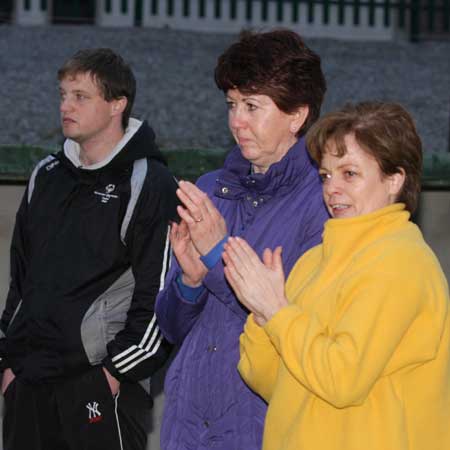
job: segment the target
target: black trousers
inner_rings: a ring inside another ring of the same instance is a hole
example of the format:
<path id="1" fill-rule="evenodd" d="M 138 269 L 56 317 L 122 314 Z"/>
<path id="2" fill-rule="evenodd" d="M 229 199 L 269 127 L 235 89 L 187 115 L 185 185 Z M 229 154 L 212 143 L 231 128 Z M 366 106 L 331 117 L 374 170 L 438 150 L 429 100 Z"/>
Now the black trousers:
<path id="1" fill-rule="evenodd" d="M 147 434 L 150 422 L 151 398 L 138 383 L 122 383 L 118 396 L 112 396 L 108 383 L 101 367 L 95 367 L 78 377 L 71 378 L 59 383 L 34 386 L 28 385 L 15 378 L 5 392 L 5 413 L 3 423 L 3 440 L 4 450 L 146 450 Z"/>

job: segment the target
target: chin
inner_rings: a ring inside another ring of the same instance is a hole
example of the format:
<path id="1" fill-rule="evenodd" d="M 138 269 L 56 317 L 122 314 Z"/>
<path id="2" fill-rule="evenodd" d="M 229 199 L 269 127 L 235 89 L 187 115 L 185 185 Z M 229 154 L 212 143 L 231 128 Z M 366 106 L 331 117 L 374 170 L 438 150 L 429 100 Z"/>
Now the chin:
<path id="1" fill-rule="evenodd" d="M 353 209 L 348 209 L 346 210 L 333 210 L 329 211 L 329 212 L 333 219 L 334 218 L 338 219 L 341 218 L 351 218 L 356 216 L 359 215 L 352 210 Z"/>

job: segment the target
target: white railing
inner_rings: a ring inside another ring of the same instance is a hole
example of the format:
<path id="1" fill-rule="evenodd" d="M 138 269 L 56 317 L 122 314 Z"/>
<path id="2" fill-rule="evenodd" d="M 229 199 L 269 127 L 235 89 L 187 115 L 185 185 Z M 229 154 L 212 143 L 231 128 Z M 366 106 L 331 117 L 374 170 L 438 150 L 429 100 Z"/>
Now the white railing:
<path id="1" fill-rule="evenodd" d="M 332 0 L 326 4 L 314 2 L 309 3 L 288 1 L 281 2 L 274 0 L 255 0 L 251 2 L 244 0 L 97 0 L 95 23 L 100 26 L 127 27 L 134 26 L 136 22 L 136 9 L 140 8 L 140 15 L 142 26 L 153 27 L 169 27 L 174 29 L 213 32 L 237 33 L 243 28 L 266 29 L 277 27 L 288 27 L 307 37 L 320 37 L 350 39 L 391 40 L 401 34 L 397 25 L 397 11 L 389 10 L 389 23 L 385 24 L 385 11 L 380 6 L 370 8 L 367 2 L 357 5 L 359 18 L 356 24 L 354 18 L 356 6 L 346 1 L 339 4 Z M 39 0 L 28 0 L 29 10 L 24 10 L 25 0 L 15 0 L 15 22 L 22 24 L 46 24 L 50 23 L 51 0 L 47 0 L 47 11 L 41 9 L 43 1 Z"/>

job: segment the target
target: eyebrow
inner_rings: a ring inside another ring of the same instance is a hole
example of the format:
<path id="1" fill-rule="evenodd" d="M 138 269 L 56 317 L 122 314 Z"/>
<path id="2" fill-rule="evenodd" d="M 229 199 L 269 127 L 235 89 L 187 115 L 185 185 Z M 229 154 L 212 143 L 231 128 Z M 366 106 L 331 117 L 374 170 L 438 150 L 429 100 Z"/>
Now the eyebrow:
<path id="1" fill-rule="evenodd" d="M 249 100 L 254 101 L 261 104 L 263 103 L 262 101 L 250 95 L 251 96 L 246 96 L 241 99 L 243 101 L 247 101 Z M 227 95 L 226 98 L 226 100 L 235 101 L 237 101 L 236 100 L 232 98 Z"/>
<path id="2" fill-rule="evenodd" d="M 350 166 L 355 167 L 359 167 L 358 164 L 352 163 L 344 163 L 337 166 L 337 169 L 341 169 Z M 319 168 L 319 170 L 323 170 L 328 171 L 330 170 L 321 165 Z"/>

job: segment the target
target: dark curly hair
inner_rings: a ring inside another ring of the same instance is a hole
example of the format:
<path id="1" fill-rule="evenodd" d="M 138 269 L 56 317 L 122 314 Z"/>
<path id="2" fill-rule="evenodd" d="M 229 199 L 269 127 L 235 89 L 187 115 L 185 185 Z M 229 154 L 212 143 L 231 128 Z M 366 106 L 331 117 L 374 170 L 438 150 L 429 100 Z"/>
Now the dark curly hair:
<path id="1" fill-rule="evenodd" d="M 295 32 L 285 29 L 278 29 L 272 31 L 259 33 L 248 31 L 244 31 L 240 34 L 239 41 L 233 44 L 219 57 L 215 71 L 215 80 L 218 88 L 225 93 L 230 89 L 237 89 L 244 94 L 260 94 L 269 96 L 281 111 L 290 115 L 302 106 L 309 106 L 309 114 L 305 122 L 298 132 L 298 136 L 302 136 L 319 117 L 321 106 L 326 89 L 326 82 L 321 67 L 321 61 L 319 56 L 305 45 L 301 37 Z"/>

